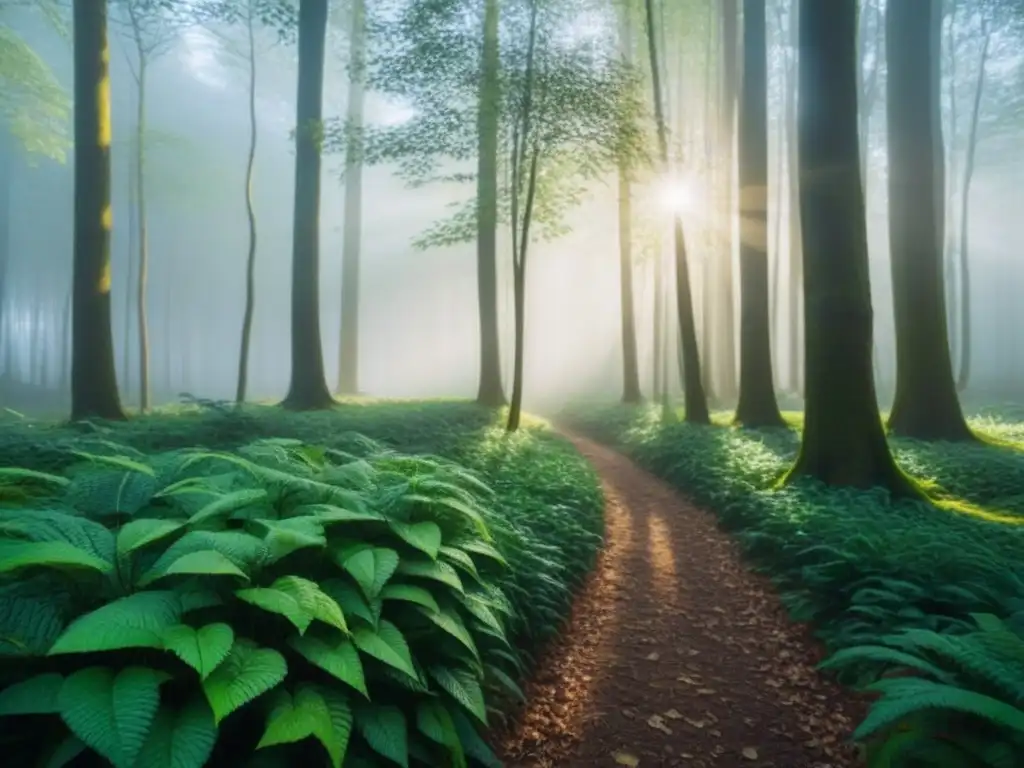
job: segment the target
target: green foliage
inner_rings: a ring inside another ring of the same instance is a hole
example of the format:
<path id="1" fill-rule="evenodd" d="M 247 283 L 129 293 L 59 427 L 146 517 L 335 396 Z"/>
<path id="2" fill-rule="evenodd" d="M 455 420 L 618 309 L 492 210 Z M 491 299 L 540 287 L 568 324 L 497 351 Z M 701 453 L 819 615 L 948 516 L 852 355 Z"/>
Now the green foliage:
<path id="1" fill-rule="evenodd" d="M 977 735 L 1019 748 L 1020 735 L 1011 733 L 1021 714 L 1009 715 L 1005 707 L 1021 707 L 1024 688 L 1023 645 L 990 622 L 976 632 L 974 614 L 1009 615 L 1024 594 L 1024 566 L 1019 555 L 1024 544 L 1024 452 L 1011 446 L 938 444 L 893 439 L 894 452 L 902 467 L 921 479 L 940 503 L 894 502 L 882 492 L 829 489 L 811 482 L 778 488 L 775 483 L 791 463 L 798 447 L 798 433 L 787 429 L 756 431 L 661 422 L 659 407 L 571 408 L 563 415 L 567 423 L 621 449 L 716 514 L 720 525 L 735 536 L 754 565 L 772 577 L 793 620 L 811 624 L 828 647 L 841 653 L 831 664 L 844 684 L 869 684 L 885 666 L 909 669 L 941 686 L 926 690 L 922 680 L 883 680 L 874 688 L 886 696 L 857 734 L 867 737 L 898 722 L 898 729 L 890 734 L 925 762 L 881 762 L 877 765 L 1018 765 L 991 757 L 970 762 L 940 761 L 929 742 L 939 733 L 966 740 L 981 718 L 990 721 Z M 967 693 L 988 695 L 1003 706 L 985 704 Z M 1019 428 L 1004 427 L 1003 435 L 1018 436 Z M 1005 653 L 1011 658 L 993 666 L 992 659 Z"/>
<path id="2" fill-rule="evenodd" d="M 287 414 L 267 407 L 225 412 L 206 405 L 117 425 L 91 425 L 83 436 L 68 428 L 27 425 L 19 443 L 6 433 L 0 461 L 23 457 L 35 471 L 14 473 L 5 481 L 20 492 L 16 503 L 0 503 L 0 540 L 56 542 L 79 551 L 88 566 L 21 568 L 3 578 L 0 635 L 0 704 L 17 694 L 26 679 L 54 689 L 78 669 L 96 665 L 115 673 L 134 665 L 168 674 L 160 686 L 160 703 L 136 764 L 201 765 L 206 754 L 213 765 L 228 750 L 263 754 L 322 764 L 344 750 L 352 763 L 371 754 L 408 755 L 409 764 L 461 764 L 459 757 L 493 765 L 480 730 L 522 696 L 516 684 L 535 647 L 558 631 L 569 607 L 572 588 L 590 568 L 600 543 L 601 499 L 593 473 L 569 445 L 536 425 L 507 440 L 487 410 L 460 403 L 346 404 L 327 414 Z M 358 427 L 389 443 L 446 453 L 474 472 L 437 457 L 404 455 L 346 430 Z M 54 743 L 69 733 L 56 709 L 35 719 L 56 724 Z M 203 452 L 180 447 L 192 443 L 214 446 Z M 263 433 L 296 435 L 302 439 L 263 438 Z"/>

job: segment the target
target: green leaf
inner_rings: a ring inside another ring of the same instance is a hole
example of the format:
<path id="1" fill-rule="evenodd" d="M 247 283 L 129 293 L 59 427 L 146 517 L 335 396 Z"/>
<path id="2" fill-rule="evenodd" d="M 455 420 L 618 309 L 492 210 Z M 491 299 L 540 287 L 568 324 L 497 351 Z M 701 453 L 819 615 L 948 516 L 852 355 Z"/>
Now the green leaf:
<path id="1" fill-rule="evenodd" d="M 294 697 L 288 692 L 282 690 L 275 692 L 273 704 L 264 733 L 256 748 L 261 749 L 278 745 L 296 743 L 312 736 L 316 733 L 330 732 L 331 726 L 330 717 L 326 704 L 320 696 L 309 688 L 302 688 Z"/>
<path id="2" fill-rule="evenodd" d="M 475 539 L 464 539 L 453 545 L 471 554 L 475 554 L 492 560 L 502 566 L 508 568 L 508 563 L 506 560 L 496 548 L 486 542 Z"/>
<path id="3" fill-rule="evenodd" d="M 0 540 L 0 575 L 31 567 L 40 567 L 69 570 L 89 570 L 104 574 L 111 572 L 112 564 L 70 544 L 62 541 L 38 541 Z"/>
<path id="4" fill-rule="evenodd" d="M 89 747 L 73 734 L 68 733 L 66 737 L 52 748 L 46 757 L 45 762 L 41 762 L 41 768 L 62 768 L 71 763 Z"/>
<path id="5" fill-rule="evenodd" d="M 234 632 L 227 623 L 213 623 L 197 629 L 187 625 L 181 624 L 167 628 L 163 633 L 164 647 L 175 654 L 185 663 L 197 671 L 204 680 L 228 655 L 234 642 Z"/>
<path id="6" fill-rule="evenodd" d="M 401 766 L 408 768 L 408 746 L 406 718 L 398 707 L 367 704 L 357 709 L 356 725 L 366 742 L 376 753 Z"/>
<path id="7" fill-rule="evenodd" d="M 135 764 L 135 768 L 203 768 L 207 763 L 216 743 L 218 731 L 208 704 L 202 697 L 196 696 L 179 710 L 164 706 L 159 709 L 148 737 Z"/>
<path id="8" fill-rule="evenodd" d="M 0 588 L 0 658 L 35 656 L 44 656 L 65 627 L 64 616 L 67 612 L 69 597 L 43 582 L 19 581 Z"/>
<path id="9" fill-rule="evenodd" d="M 323 591 L 334 599 L 339 605 L 346 616 L 354 616 L 375 627 L 379 616 L 379 612 L 374 612 L 367 603 L 359 588 L 350 583 L 349 579 L 330 579 L 320 584 Z"/>
<path id="10" fill-rule="evenodd" d="M 434 597 L 427 589 L 415 585 L 398 583 L 389 583 L 381 592 L 381 598 L 385 600 L 399 600 L 413 603 L 435 612 L 441 611 Z"/>
<path id="11" fill-rule="evenodd" d="M 441 547 L 442 537 L 442 530 L 436 523 L 428 521 L 409 524 L 393 520 L 388 523 L 394 533 L 411 546 L 425 553 L 432 559 L 436 558 Z"/>
<path id="12" fill-rule="evenodd" d="M 386 620 L 381 620 L 376 631 L 372 629 L 363 627 L 356 628 L 353 633 L 353 640 L 360 651 L 414 678 L 418 678 L 406 640 L 399 629 L 394 625 Z"/>
<path id="13" fill-rule="evenodd" d="M 328 504 L 314 504 L 310 505 L 303 505 L 295 509 L 295 514 L 306 514 L 315 516 L 319 522 L 326 526 L 335 524 L 373 522 L 384 522 L 384 518 L 378 513 L 371 510 L 351 510 Z"/>
<path id="14" fill-rule="evenodd" d="M 352 730 L 353 716 L 348 697 L 344 693 L 333 688 L 319 686 L 315 687 L 320 693 L 327 705 L 330 716 L 332 727 L 329 739 L 319 738 L 327 751 L 333 768 L 340 768 L 344 762 Z"/>
<path id="15" fill-rule="evenodd" d="M 283 656 L 275 650 L 259 647 L 247 640 L 237 639 L 226 659 L 203 681 L 203 689 L 214 715 L 214 720 L 217 725 L 228 715 L 280 684 L 287 674 L 287 665 Z"/>
<path id="16" fill-rule="evenodd" d="M 504 768 L 504 764 L 497 757 L 481 737 L 471 721 L 461 711 L 457 710 L 452 713 L 452 718 L 461 743 L 466 754 L 473 758 L 485 768 Z"/>
<path id="17" fill-rule="evenodd" d="M 55 673 L 44 673 L 10 685 L 0 691 L 0 716 L 35 714 L 54 714 L 59 713 L 58 696 L 64 681 L 63 676 Z"/>
<path id="18" fill-rule="evenodd" d="M 473 673 L 462 669 L 452 669 L 445 667 L 435 666 L 428 669 L 428 673 L 438 684 L 445 691 L 456 701 L 460 704 L 483 725 L 487 724 L 486 706 L 479 680 Z"/>
<path id="19" fill-rule="evenodd" d="M 183 555 L 159 570 L 155 567 L 141 577 L 138 582 L 139 586 L 145 586 L 155 581 L 168 576 L 185 574 L 205 576 L 220 575 L 237 577 L 248 581 L 248 575 L 226 556 L 215 550 L 199 550 Z"/>
<path id="20" fill-rule="evenodd" d="M 453 761 L 456 765 L 465 765 L 465 758 L 460 740 L 450 713 L 442 702 L 435 700 L 422 700 L 417 704 L 416 717 L 418 730 L 432 741 L 445 747 L 452 753 Z"/>
<path id="21" fill-rule="evenodd" d="M 322 526 L 316 519 L 309 517 L 295 517 L 279 521 L 259 520 L 253 521 L 252 525 L 264 529 L 263 538 L 270 553 L 270 561 L 275 562 L 300 549 L 325 547 L 327 543 Z"/>
<path id="22" fill-rule="evenodd" d="M 236 590 L 235 595 L 240 599 L 265 611 L 283 616 L 295 626 L 300 633 L 304 633 L 313 619 L 312 615 L 303 610 L 296 598 L 289 594 L 274 588 L 256 587 Z"/>
<path id="23" fill-rule="evenodd" d="M 290 637 L 288 642 L 291 647 L 311 663 L 360 692 L 364 697 L 369 698 L 362 664 L 356 646 L 348 639 L 330 642 L 307 635 Z"/>
<path id="24" fill-rule="evenodd" d="M 65 681 L 58 696 L 61 717 L 72 731 L 87 745 L 114 764 L 115 768 L 132 768 L 148 736 L 159 705 L 159 686 L 169 678 L 165 673 L 143 667 L 128 667 L 115 675 L 112 670 L 101 667 L 90 667 L 71 674 Z"/>
<path id="25" fill-rule="evenodd" d="M 126 523 L 119 531 L 117 535 L 117 554 L 123 558 L 139 549 L 161 540 L 181 530 L 185 526 L 182 522 L 173 520 L 153 518 L 139 518 Z"/>
<path id="26" fill-rule="evenodd" d="M 28 469 L 13 467 L 0 467 L 0 482 L 6 483 L 12 481 L 16 482 L 21 481 L 32 481 L 65 487 L 70 484 L 70 480 L 61 476 Z"/>
<path id="27" fill-rule="evenodd" d="M 372 547 L 365 547 L 350 553 L 345 551 L 336 554 L 336 562 L 354 578 L 367 598 L 373 600 L 394 573 L 399 564 L 399 554 L 392 549 Z"/>
<path id="28" fill-rule="evenodd" d="M 77 619 L 59 636 L 49 651 L 49 655 L 72 653 L 89 653 L 135 647 L 163 648 L 163 633 L 166 628 L 179 623 L 182 612 L 181 601 L 176 593 L 167 591 L 148 591 L 138 593 L 113 601 Z"/>
<path id="29" fill-rule="evenodd" d="M 436 612 L 418 605 L 414 608 L 448 634 L 458 641 L 479 661 L 479 654 L 472 637 L 466 628 L 461 618 L 454 611 L 444 610 Z"/>
<path id="30" fill-rule="evenodd" d="M 225 519 L 238 510 L 266 501 L 268 497 L 267 491 L 263 489 L 243 489 L 223 495 L 208 503 L 189 518 L 188 525 L 194 527 L 216 520 Z"/>
<path id="31" fill-rule="evenodd" d="M 101 455 L 91 453 L 79 450 L 72 450 L 71 453 L 92 463 L 106 466 L 115 469 L 121 469 L 146 475 L 150 477 L 155 477 L 155 471 L 149 466 L 123 456 Z"/>
<path id="32" fill-rule="evenodd" d="M 245 590 L 241 598 L 271 612 L 279 613 L 289 619 L 303 634 L 314 619 L 334 627 L 347 634 L 349 630 L 341 609 L 337 602 L 322 590 L 315 582 L 295 576 L 284 576 L 277 579 L 266 590 Z M 269 595 L 273 590 L 291 599 L 302 614 L 296 614 L 291 602 Z"/>
<path id="33" fill-rule="evenodd" d="M 476 564 L 472 557 L 464 551 L 458 548 L 442 546 L 439 551 L 440 555 L 445 561 L 462 570 L 470 575 L 479 582 L 481 579 L 477 569 Z"/>
<path id="34" fill-rule="evenodd" d="M 445 584 L 455 589 L 459 592 L 464 592 L 463 584 L 458 574 L 452 566 L 442 561 L 420 560 L 404 559 L 398 564 L 397 573 L 401 575 L 432 580 Z"/>

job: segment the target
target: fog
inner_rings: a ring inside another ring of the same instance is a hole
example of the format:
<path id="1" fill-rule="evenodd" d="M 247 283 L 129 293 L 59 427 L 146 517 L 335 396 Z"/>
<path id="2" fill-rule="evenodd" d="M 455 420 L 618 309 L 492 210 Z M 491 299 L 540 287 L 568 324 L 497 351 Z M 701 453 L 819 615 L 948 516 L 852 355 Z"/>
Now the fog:
<path id="1" fill-rule="evenodd" d="M 230 49 L 241 43 L 243 32 L 190 27 L 175 34 L 148 74 L 146 179 L 150 258 L 148 304 L 153 402 L 174 402 L 183 391 L 214 400 L 234 397 L 243 309 L 247 231 L 244 180 L 248 130 L 246 69 Z M 364 170 L 360 345 L 360 390 L 379 397 L 470 397 L 476 393 L 479 349 L 475 244 L 418 251 L 411 242 L 454 204 L 473 195 L 473 185 L 437 184 L 411 189 L 386 165 Z M 62 409 L 67 400 L 66 306 L 71 285 L 73 182 L 70 146 L 64 162 L 28 152 L 8 131 L 0 131 L 0 182 L 9 194 L 9 270 L 2 285 L 4 314 L 0 361 L 0 406 Z M 570 215 L 571 234 L 535 246 L 528 277 L 525 407 L 537 409 L 580 395 L 620 395 L 621 355 L 616 179 L 594 184 L 587 199 Z M 1024 120 L 1001 113 L 1000 94 L 1024 86 L 1020 48 L 1003 41 L 994 49 L 969 205 L 972 372 L 966 396 L 982 400 L 1020 398 L 1024 352 L 1018 329 L 1024 326 L 1024 268 L 1019 190 L 1024 189 Z M 258 145 L 254 186 L 258 231 L 256 310 L 250 372 L 250 399 L 281 399 L 288 385 L 296 69 L 296 46 L 259 32 L 257 72 Z M 123 27 L 111 25 L 114 334 L 119 383 L 125 403 L 138 403 L 138 356 L 134 312 L 135 225 L 132 217 L 131 144 L 136 118 L 133 54 Z M 870 123 L 868 195 L 872 277 L 880 378 L 891 381 L 894 368 L 886 213 L 884 83 Z M 337 377 L 340 318 L 343 189 L 340 158 L 326 156 L 321 191 L 321 324 L 328 383 L 332 390 Z M 70 42 L 31 9 L 5 9 L 0 19 L 42 57 L 70 95 L 72 81 Z M 773 253 L 787 253 L 786 225 L 773 235 L 775 208 L 785 222 L 786 195 L 778 195 L 782 31 L 771 31 L 769 244 Z M 324 116 L 344 117 L 347 79 L 343 20 L 331 19 L 324 93 Z M 644 388 L 650 387 L 652 350 L 651 263 L 636 264 L 639 342 Z M 510 251 L 507 233 L 499 229 L 503 375 L 510 387 L 512 345 Z M 702 111 L 699 71 L 668 83 L 677 116 Z M 366 119 L 373 124 L 408 119 L 409 106 L 370 92 Z M 959 77 L 970 83 L 977 53 L 965 46 Z M 971 94 L 959 94 L 959 132 L 967 123 Z M 694 237 L 690 252 L 698 274 L 707 255 Z M 699 227 L 701 199 L 689 203 L 686 217 Z M 775 344 L 777 369 L 786 367 L 787 345 Z M 776 301 L 788 304 L 791 295 L 784 278 Z M 774 331 L 786 334 L 784 314 Z"/>

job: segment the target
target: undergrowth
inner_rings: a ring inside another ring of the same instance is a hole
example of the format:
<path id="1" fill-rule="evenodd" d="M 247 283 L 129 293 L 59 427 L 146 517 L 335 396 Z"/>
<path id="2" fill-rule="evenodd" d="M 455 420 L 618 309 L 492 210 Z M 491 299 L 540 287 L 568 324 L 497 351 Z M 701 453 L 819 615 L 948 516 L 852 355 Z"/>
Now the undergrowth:
<path id="1" fill-rule="evenodd" d="M 662 422 L 658 407 L 570 407 L 560 418 L 568 425 L 618 448 L 716 514 L 721 527 L 734 535 L 755 567 L 771 576 L 793 620 L 810 624 L 831 650 L 889 644 L 905 653 L 880 665 L 873 654 L 850 651 L 834 669 L 843 683 L 861 686 L 896 667 L 902 671 L 922 669 L 908 660 L 916 654 L 928 660 L 938 638 L 984 636 L 976 645 L 961 644 L 942 659 L 959 674 L 932 675 L 950 688 L 925 690 L 923 680 L 878 683 L 887 696 L 857 734 L 864 737 L 886 731 L 885 745 L 898 736 L 903 762 L 884 750 L 876 765 L 1018 766 L 1024 714 L 1024 641 L 1010 642 L 1004 631 L 993 639 L 995 617 L 1009 617 L 1024 591 L 1024 453 L 1007 446 L 939 444 L 894 439 L 893 450 L 901 466 L 925 485 L 941 504 L 890 500 L 885 492 L 829 489 L 808 480 L 777 489 L 776 481 L 796 457 L 799 433 L 788 429 L 753 431 Z M 1002 735 L 998 744 L 962 763 L 963 749 L 936 763 L 934 751 L 916 763 L 915 751 L 948 746 L 952 734 L 967 734 L 984 726 Z M 1006 678 L 995 707 L 980 708 L 976 698 L 977 678 Z M 1010 438 L 1019 431 L 1007 427 L 999 437 Z M 989 616 L 979 628 L 976 615 Z M 993 425 L 991 417 L 975 428 Z"/>

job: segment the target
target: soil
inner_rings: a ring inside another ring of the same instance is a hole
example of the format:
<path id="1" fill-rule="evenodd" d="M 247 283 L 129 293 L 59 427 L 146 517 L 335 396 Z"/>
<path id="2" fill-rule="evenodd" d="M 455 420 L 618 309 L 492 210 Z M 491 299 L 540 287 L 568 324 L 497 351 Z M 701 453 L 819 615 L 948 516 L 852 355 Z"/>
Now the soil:
<path id="1" fill-rule="evenodd" d="M 805 627 L 791 624 L 769 581 L 743 565 L 738 546 L 717 528 L 713 517 L 685 500 L 671 488 L 615 452 L 584 439 L 569 436 L 601 475 L 606 499 L 606 542 L 593 573 L 578 595 L 564 635 L 548 651 L 525 690 L 529 703 L 498 741 L 498 752 L 509 768 L 598 768 L 605 766 L 716 768 L 836 768 L 858 764 L 848 736 L 863 713 L 863 703 L 815 671 L 823 651 Z"/>

